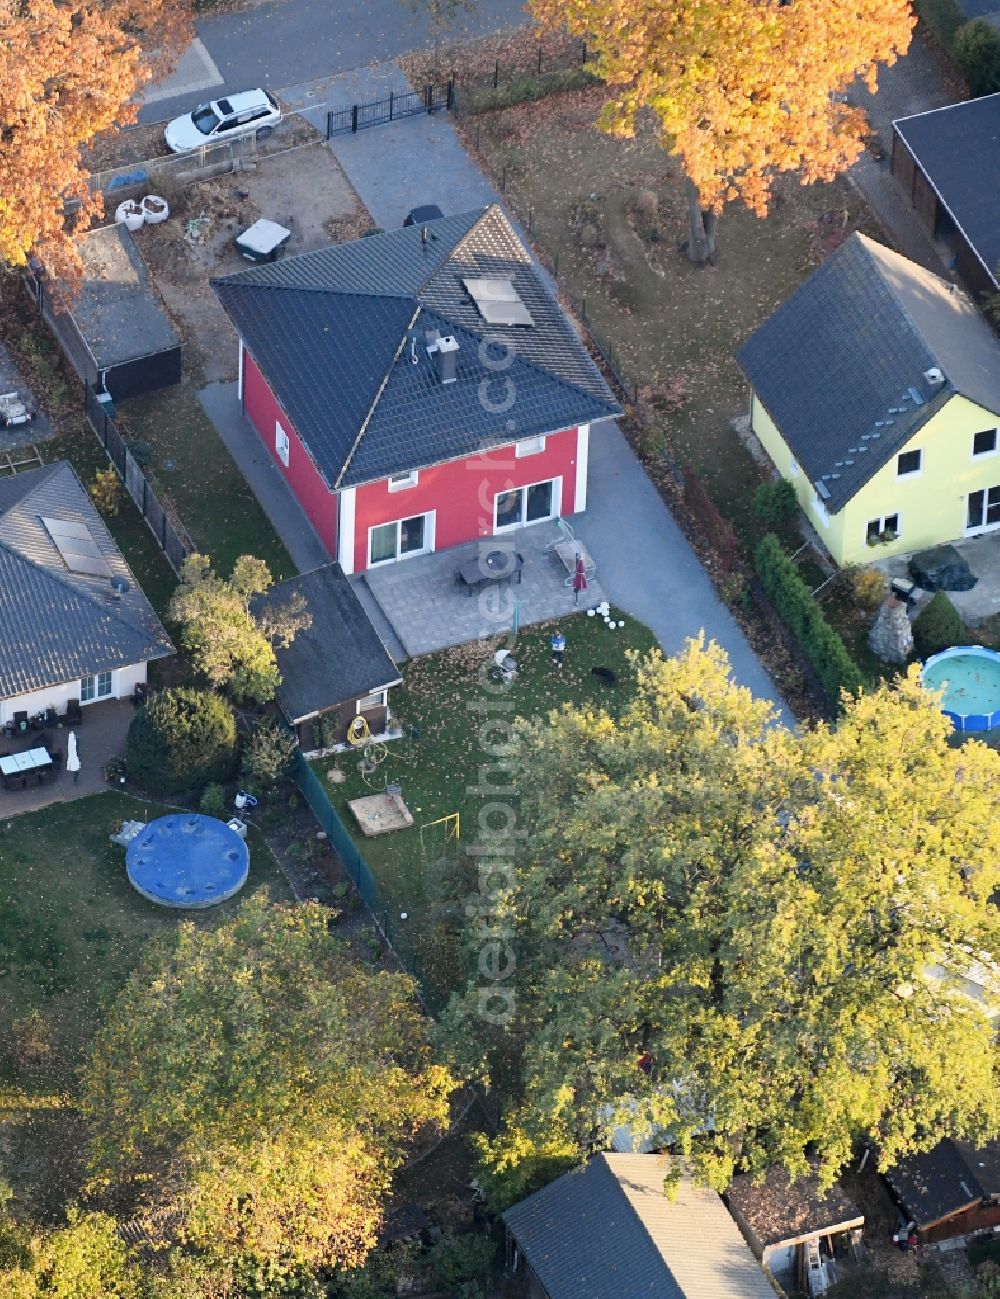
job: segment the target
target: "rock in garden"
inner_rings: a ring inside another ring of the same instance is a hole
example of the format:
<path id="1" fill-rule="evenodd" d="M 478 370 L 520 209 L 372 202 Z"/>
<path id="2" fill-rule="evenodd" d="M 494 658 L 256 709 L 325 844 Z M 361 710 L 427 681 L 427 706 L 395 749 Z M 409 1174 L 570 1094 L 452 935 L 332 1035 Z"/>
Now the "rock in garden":
<path id="1" fill-rule="evenodd" d="M 917 585 L 928 591 L 969 591 L 978 583 L 966 561 L 953 545 L 942 545 L 914 554 L 909 561 L 909 571 Z"/>
<path id="2" fill-rule="evenodd" d="M 913 634 L 905 603 L 890 595 L 882 603 L 869 636 L 869 645 L 873 653 L 883 662 L 901 664 L 906 662 L 913 650 Z"/>

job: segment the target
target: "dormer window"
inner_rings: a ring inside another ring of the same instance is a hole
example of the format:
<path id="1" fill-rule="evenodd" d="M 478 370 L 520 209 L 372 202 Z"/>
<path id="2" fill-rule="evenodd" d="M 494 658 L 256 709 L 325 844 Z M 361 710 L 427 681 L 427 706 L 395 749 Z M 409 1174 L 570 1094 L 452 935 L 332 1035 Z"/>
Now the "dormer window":
<path id="1" fill-rule="evenodd" d="M 995 454 L 997 450 L 997 428 L 975 432 L 973 442 L 973 456 L 977 457 Z"/>
<path id="2" fill-rule="evenodd" d="M 922 450 L 911 450 L 899 454 L 897 461 L 897 477 L 911 476 L 920 473 L 922 466 Z"/>

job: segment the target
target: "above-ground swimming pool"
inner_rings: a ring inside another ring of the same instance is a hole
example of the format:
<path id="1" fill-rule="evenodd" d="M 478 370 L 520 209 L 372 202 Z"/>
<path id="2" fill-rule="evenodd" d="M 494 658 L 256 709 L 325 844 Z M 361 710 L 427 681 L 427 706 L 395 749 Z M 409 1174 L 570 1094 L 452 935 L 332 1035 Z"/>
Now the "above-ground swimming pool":
<path id="1" fill-rule="evenodd" d="M 959 731 L 982 732 L 1000 726 L 1000 654 L 981 645 L 952 647 L 930 657 L 923 666 L 922 681 L 931 689 L 943 691 L 941 708 Z"/>
<path id="2" fill-rule="evenodd" d="M 225 823 L 215 818 L 199 814 L 186 813 L 165 816 L 151 822 L 126 847 L 126 868 L 130 882 L 144 897 L 158 904 L 187 909 L 205 908 L 225 901 L 240 890 L 248 878 L 249 852 L 244 839 Z"/>

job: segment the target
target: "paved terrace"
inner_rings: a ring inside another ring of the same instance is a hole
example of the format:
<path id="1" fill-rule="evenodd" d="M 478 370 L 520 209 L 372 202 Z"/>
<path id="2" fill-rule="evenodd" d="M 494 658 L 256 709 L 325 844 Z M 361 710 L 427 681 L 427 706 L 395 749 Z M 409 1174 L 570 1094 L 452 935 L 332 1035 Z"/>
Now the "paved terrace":
<path id="1" fill-rule="evenodd" d="M 83 723 L 73 727 L 45 728 L 51 737 L 50 751 L 59 750 L 62 755 L 58 770 L 40 785 L 32 780 L 24 790 L 7 790 L 0 781 L 0 819 L 38 810 L 54 803 L 70 801 L 103 792 L 108 788 L 103 774 L 107 762 L 124 754 L 126 733 L 135 711 L 131 701 L 109 701 L 83 707 Z M 19 752 L 39 746 L 41 732 L 31 731 L 22 736 L 0 737 L 0 754 Z M 81 766 L 77 783 L 65 769 L 69 729 L 75 729 Z"/>
<path id="2" fill-rule="evenodd" d="M 409 657 L 510 631 L 517 601 L 521 626 L 551 620 L 600 603 L 606 597 L 598 581 L 591 581 L 575 606 L 573 590 L 566 585 L 567 571 L 559 558 L 544 548 L 561 534 L 555 524 L 540 524 L 503 537 L 486 537 L 483 542 L 404 560 L 368 570 L 363 578 Z M 473 593 L 455 583 L 455 571 L 484 552 L 509 547 L 524 557 L 521 579 L 485 585 Z"/>

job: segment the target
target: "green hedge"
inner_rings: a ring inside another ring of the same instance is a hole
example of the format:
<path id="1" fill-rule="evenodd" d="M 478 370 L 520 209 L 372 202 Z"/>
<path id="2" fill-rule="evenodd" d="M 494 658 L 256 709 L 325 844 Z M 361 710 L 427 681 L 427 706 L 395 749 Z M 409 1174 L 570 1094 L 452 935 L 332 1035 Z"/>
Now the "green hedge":
<path id="1" fill-rule="evenodd" d="M 976 19 L 964 24 L 956 34 L 953 46 L 954 58 L 967 82 L 971 93 L 975 97 L 992 94 L 1000 90 L 1000 36 L 992 25 L 983 19 Z"/>
<path id="2" fill-rule="evenodd" d="M 757 571 L 764 591 L 785 623 L 789 627 L 831 698 L 839 701 L 841 691 L 857 692 L 863 684 L 860 670 L 851 657 L 841 637 L 829 623 L 808 586 L 774 534 L 769 533 L 760 541 L 755 554 Z"/>
<path id="3" fill-rule="evenodd" d="M 459 105 L 461 111 L 470 114 L 478 114 L 511 107 L 520 104 L 538 101 L 556 93 L 586 88 L 597 83 L 598 78 L 584 66 L 551 72 L 519 74 L 495 88 L 491 87 L 461 93 Z"/>
<path id="4" fill-rule="evenodd" d="M 951 52 L 957 31 L 966 21 L 966 17 L 961 10 L 955 0 L 915 0 L 915 9 L 920 19 L 933 32 L 945 49 Z"/>

